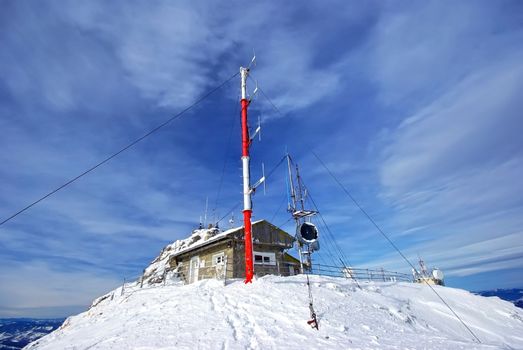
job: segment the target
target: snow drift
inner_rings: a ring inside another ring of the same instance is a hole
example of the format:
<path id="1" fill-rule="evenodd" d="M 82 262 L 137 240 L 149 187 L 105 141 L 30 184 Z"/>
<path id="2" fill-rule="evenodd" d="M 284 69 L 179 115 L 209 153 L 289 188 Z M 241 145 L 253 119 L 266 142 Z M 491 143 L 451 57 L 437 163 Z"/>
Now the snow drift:
<path id="1" fill-rule="evenodd" d="M 463 290 L 438 286 L 434 286 L 480 339 L 482 344 L 474 342 L 471 335 L 425 285 L 408 283 L 363 283 L 360 290 L 348 279 L 311 276 L 316 311 L 319 319 L 319 332 L 306 324 L 309 317 L 308 302 L 305 275 L 289 277 L 265 276 L 245 286 L 241 280 L 229 281 L 206 280 L 189 285 L 172 284 L 148 286 L 140 289 L 138 284 L 126 287 L 122 296 L 120 288 L 102 298 L 86 312 L 67 319 L 61 328 L 29 345 L 28 349 L 252 349 L 346 349 L 350 348 L 359 349 L 504 349 L 523 348 L 523 310 L 501 299 L 478 296 Z"/>

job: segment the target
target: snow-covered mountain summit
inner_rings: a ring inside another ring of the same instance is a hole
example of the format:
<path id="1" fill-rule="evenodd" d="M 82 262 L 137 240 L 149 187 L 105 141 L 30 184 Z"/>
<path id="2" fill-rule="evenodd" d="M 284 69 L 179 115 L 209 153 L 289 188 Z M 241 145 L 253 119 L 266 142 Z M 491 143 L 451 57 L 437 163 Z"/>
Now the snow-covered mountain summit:
<path id="1" fill-rule="evenodd" d="M 61 328 L 30 345 L 29 349 L 278 349 L 336 349 L 361 348 L 370 349 L 523 349 L 523 311 L 510 303 L 496 298 L 486 298 L 458 289 L 435 286 L 438 291 L 482 341 L 479 345 L 426 285 L 403 283 L 362 283 L 362 289 L 358 289 L 349 279 L 311 276 L 316 310 L 319 320 L 319 332 L 306 324 L 309 317 L 308 300 L 305 275 L 289 277 L 266 276 L 246 285 L 236 279 L 225 284 L 216 280 L 207 280 L 188 285 L 174 284 L 158 284 L 140 288 L 138 284 L 126 287 L 122 295 L 120 288 L 109 294 L 114 296 L 100 301 L 88 311 L 68 319 Z"/>

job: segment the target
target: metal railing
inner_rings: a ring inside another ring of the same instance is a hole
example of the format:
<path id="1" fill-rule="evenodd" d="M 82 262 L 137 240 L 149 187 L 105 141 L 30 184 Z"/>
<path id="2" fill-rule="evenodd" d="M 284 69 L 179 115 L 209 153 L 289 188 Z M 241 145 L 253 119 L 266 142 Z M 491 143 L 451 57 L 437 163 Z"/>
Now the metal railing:
<path id="1" fill-rule="evenodd" d="M 362 268 L 346 267 L 330 265 L 315 264 L 312 268 L 311 274 L 334 277 L 341 277 L 353 279 L 360 281 L 370 281 L 393 282 L 413 282 L 412 275 L 386 270 L 382 268 L 380 269 L 372 269 Z"/>
<path id="2" fill-rule="evenodd" d="M 374 269 L 347 267 L 331 265 L 315 264 L 309 272 L 310 274 L 324 276 L 335 277 L 339 277 L 361 281 L 392 282 L 413 282 L 412 275 L 383 269 L 384 268 Z M 198 280 L 209 278 L 216 278 L 220 280 L 225 280 L 236 277 L 237 273 L 233 272 L 234 265 L 239 265 L 232 262 L 226 262 L 219 267 L 215 266 L 200 267 L 198 273 Z M 254 268 L 255 275 L 262 276 L 269 274 L 284 276 L 292 275 L 286 265 L 282 266 L 279 264 L 274 265 L 255 265 Z M 178 269 L 179 278 L 185 281 L 189 281 L 190 274 L 188 265 Z"/>
<path id="3" fill-rule="evenodd" d="M 413 277 L 409 274 L 391 271 L 381 268 L 377 269 L 359 268 L 320 264 L 314 264 L 308 273 L 314 275 L 334 277 L 339 277 L 361 281 L 392 282 L 413 282 Z M 231 261 L 226 259 L 223 263 L 209 266 L 202 266 L 198 267 L 197 277 L 191 273 L 190 268 L 188 264 L 182 265 L 173 271 L 165 272 L 160 282 L 153 285 L 162 285 L 171 284 L 175 281 L 189 283 L 199 280 L 212 278 L 224 281 L 224 284 L 228 279 L 237 278 L 239 274 L 233 270 L 239 266 L 237 262 Z M 281 264 L 269 265 L 256 265 L 255 263 L 254 268 L 256 276 L 263 276 L 268 274 L 284 276 L 292 275 L 289 270 L 287 265 L 282 266 Z M 142 276 L 130 278 L 125 278 L 122 290 L 131 285 L 141 289 L 144 287 L 144 281 Z"/>
<path id="4" fill-rule="evenodd" d="M 390 271 L 383 269 L 374 269 L 347 267 L 331 265 L 315 264 L 308 273 L 312 275 L 335 277 L 339 277 L 355 280 L 359 282 L 365 281 L 388 282 L 413 282 L 413 277 L 409 274 Z M 144 283 L 143 275 L 124 278 L 122 286 L 108 294 L 97 299 L 93 302 L 93 306 L 107 299 L 113 301 L 114 299 L 127 298 L 131 295 L 143 289 L 159 288 L 159 287 L 184 284 L 190 281 L 189 265 L 182 265 L 175 270 L 164 273 L 160 282 L 156 283 Z M 225 260 L 222 264 L 211 266 L 203 266 L 198 268 L 198 280 L 215 278 L 213 279 L 223 280 L 225 285 L 228 279 L 237 278 L 233 270 L 234 266 L 238 267 L 239 265 L 232 261 Z M 262 276 L 269 274 L 284 276 L 290 276 L 290 270 L 283 268 L 280 264 L 274 265 L 255 265 L 255 275 Z"/>

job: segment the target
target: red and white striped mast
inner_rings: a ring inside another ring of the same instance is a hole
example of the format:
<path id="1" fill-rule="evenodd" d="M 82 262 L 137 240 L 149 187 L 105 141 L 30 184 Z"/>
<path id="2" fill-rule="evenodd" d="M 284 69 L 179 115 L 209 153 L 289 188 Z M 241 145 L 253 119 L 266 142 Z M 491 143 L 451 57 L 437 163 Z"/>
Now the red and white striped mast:
<path id="1" fill-rule="evenodd" d="M 244 222 L 245 261 L 245 283 L 251 283 L 254 274 L 253 261 L 252 229 L 251 224 L 252 208 L 250 178 L 250 158 L 249 154 L 250 140 L 248 126 L 248 117 L 247 112 L 250 101 L 247 98 L 247 93 L 246 82 L 249 72 L 249 68 L 240 67 L 241 85 L 241 116 L 242 138 L 242 158 L 241 156 L 243 172 L 243 192 L 244 206 L 243 210 Z"/>

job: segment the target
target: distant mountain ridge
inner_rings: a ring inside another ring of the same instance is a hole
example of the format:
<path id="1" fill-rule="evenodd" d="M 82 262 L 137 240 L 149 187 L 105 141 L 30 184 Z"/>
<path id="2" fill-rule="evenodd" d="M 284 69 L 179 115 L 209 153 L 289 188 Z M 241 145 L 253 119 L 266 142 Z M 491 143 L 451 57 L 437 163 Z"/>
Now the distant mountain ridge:
<path id="1" fill-rule="evenodd" d="M 488 291 L 474 292 L 474 294 L 489 297 L 495 296 L 501 298 L 499 299 L 505 300 L 511 302 L 516 306 L 523 309 L 523 289 L 519 288 L 513 288 L 511 289 L 497 289 Z"/>
<path id="2" fill-rule="evenodd" d="M 64 321 L 64 319 L 42 319 L 20 318 L 11 318 L 9 319 L 0 319 L 0 350 L 10 350 L 21 349 L 30 343 L 59 328 Z"/>

